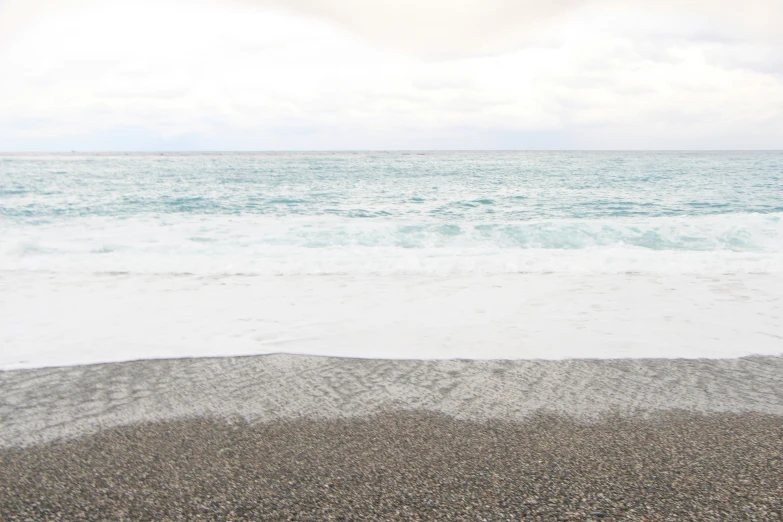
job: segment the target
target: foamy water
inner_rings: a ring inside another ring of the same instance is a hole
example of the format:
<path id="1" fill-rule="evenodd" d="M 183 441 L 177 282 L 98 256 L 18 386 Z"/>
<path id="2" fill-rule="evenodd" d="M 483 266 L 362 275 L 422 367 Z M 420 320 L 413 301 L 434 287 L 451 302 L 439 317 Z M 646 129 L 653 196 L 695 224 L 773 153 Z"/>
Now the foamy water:
<path id="1" fill-rule="evenodd" d="M 0 368 L 64 365 L 146 358 L 229 355 L 283 352 L 365 357 L 418 358 L 728 357 L 783 353 L 783 153 L 387 153 L 350 153 L 0 156 Z"/>

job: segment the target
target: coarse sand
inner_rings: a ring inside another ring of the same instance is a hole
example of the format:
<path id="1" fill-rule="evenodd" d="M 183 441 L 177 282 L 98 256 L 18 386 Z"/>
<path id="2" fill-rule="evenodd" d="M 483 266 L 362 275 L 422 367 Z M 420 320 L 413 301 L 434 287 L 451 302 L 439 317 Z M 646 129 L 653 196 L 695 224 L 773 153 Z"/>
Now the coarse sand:
<path id="1" fill-rule="evenodd" d="M 233 358 L 166 360 L 0 372 L 0 520 L 606 520 L 779 520 L 783 518 L 783 357 L 765 357 L 719 360 L 415 361 L 362 360 L 286 355 Z"/>

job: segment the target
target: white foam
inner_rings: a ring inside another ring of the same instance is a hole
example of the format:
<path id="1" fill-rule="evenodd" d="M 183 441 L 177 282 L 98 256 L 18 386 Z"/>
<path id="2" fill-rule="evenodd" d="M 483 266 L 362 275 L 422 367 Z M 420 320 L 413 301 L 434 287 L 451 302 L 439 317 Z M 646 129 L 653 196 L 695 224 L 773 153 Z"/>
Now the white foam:
<path id="1" fill-rule="evenodd" d="M 35 270 L 65 273 L 121 272 L 154 274 L 187 273 L 202 275 L 239 274 L 280 275 L 331 274 L 386 275 L 459 275 L 534 272 L 620 273 L 627 272 L 662 273 L 736 273 L 783 272 L 783 220 L 779 214 L 748 214 L 744 215 L 602 220 L 574 220 L 518 223 L 466 223 L 451 225 L 436 222 L 416 224 L 370 220 L 272 218 L 261 216 L 170 216 L 120 219 L 84 218 L 25 225 L 0 221 L 0 270 Z"/>
<path id="2" fill-rule="evenodd" d="M 533 273 L 438 277 L 414 276 L 229 276 L 67 274 L 50 272 L 0 271 L 0 369 L 9 369 L 83 364 L 137 359 L 244 355 L 279 352 L 373 358 L 489 358 L 532 359 L 593 358 L 723 358 L 757 354 L 783 354 L 783 274 L 737 274 L 733 275 Z"/>

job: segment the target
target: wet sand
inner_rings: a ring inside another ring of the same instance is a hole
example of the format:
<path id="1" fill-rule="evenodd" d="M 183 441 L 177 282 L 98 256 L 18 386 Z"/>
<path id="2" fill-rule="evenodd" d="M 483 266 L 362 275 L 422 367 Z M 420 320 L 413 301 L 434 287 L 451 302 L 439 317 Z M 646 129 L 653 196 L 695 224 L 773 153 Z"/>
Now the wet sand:
<path id="1" fill-rule="evenodd" d="M 0 373 L 0 443 L 0 519 L 79 520 L 437 519 L 650 520 L 679 518 L 750 520 L 777 520 L 783 515 L 783 357 L 755 357 L 727 360 L 390 361 L 276 355 L 240 358 L 151 361 Z"/>

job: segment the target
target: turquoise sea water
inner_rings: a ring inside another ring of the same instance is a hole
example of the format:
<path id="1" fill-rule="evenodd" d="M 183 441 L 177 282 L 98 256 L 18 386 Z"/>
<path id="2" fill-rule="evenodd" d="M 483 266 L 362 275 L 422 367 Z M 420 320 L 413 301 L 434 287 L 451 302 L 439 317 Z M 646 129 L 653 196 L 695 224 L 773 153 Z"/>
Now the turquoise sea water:
<path id="1" fill-rule="evenodd" d="M 0 269 L 94 270 L 99 271 L 311 273 L 375 272 L 528 271 L 579 268 L 578 250 L 588 250 L 582 268 L 593 270 L 654 269 L 657 252 L 663 266 L 672 267 L 666 252 L 703 253 L 683 260 L 683 270 L 722 269 L 720 260 L 708 257 L 713 252 L 724 256 L 725 270 L 771 270 L 783 251 L 783 152 L 361 152 L 347 153 L 7 155 L 0 158 Z M 754 253 L 744 266 L 741 257 L 730 254 Z"/>

